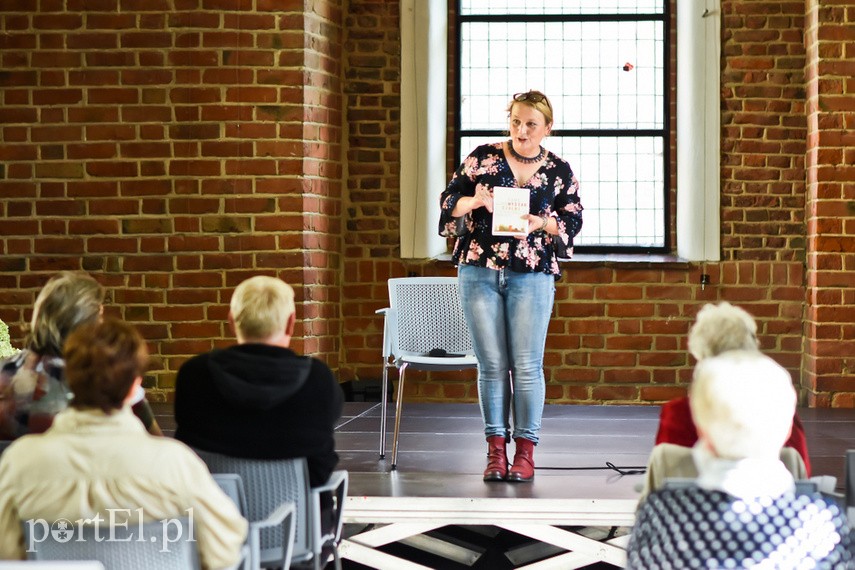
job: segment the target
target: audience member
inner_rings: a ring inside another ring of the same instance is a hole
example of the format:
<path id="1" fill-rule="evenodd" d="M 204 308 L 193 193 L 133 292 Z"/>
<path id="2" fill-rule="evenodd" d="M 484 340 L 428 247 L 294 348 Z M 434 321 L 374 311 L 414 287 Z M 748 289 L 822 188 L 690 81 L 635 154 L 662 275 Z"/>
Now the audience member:
<path id="1" fill-rule="evenodd" d="M 69 334 L 80 326 L 98 321 L 103 313 L 104 289 L 96 280 L 84 273 L 63 271 L 50 279 L 39 293 L 34 306 L 25 350 L 0 363 L 0 439 L 14 439 L 24 434 L 44 432 L 50 426 L 54 416 L 67 407 L 72 395 L 65 380 L 65 364 L 62 357 L 63 345 Z M 132 409 L 151 434 L 161 436 L 161 431 L 155 419 L 142 387 L 137 387 L 133 396 Z"/>
<path id="2" fill-rule="evenodd" d="M 140 383 L 148 358 L 144 341 L 134 328 L 117 320 L 107 319 L 77 327 L 68 337 L 64 351 L 68 386 L 74 395 L 69 407 L 57 414 L 51 427 L 43 434 L 23 436 L 11 444 L 0 458 L 0 558 L 23 558 L 25 554 L 21 521 L 42 520 L 50 524 L 61 519 L 76 521 L 84 518 L 126 524 L 130 530 L 137 521 L 189 517 L 194 526 L 201 560 L 205 568 L 220 568 L 237 564 L 248 526 L 231 500 L 222 492 L 202 461 L 185 445 L 172 439 L 148 435 L 130 410 L 129 403 Z"/>
<path id="3" fill-rule="evenodd" d="M 688 349 L 697 361 L 732 350 L 759 350 L 759 344 L 756 334 L 757 326 L 752 316 L 744 310 L 727 302 L 722 302 L 717 305 L 707 304 L 697 313 L 696 321 L 689 332 Z M 691 448 L 699 438 L 693 422 L 688 396 L 667 402 L 662 406 L 655 444 L 670 443 Z M 794 448 L 802 458 L 808 477 L 811 472 L 806 437 L 800 420 L 795 413 L 792 420 L 792 429 L 785 446 Z"/>
<path id="4" fill-rule="evenodd" d="M 307 457 L 311 484 L 315 486 L 325 483 L 339 461 L 334 446 L 334 426 L 342 411 L 343 393 L 331 370 L 319 359 L 299 355 L 289 348 L 296 321 L 293 289 L 280 279 L 257 275 L 241 283 L 233 292 L 228 320 L 237 338 L 237 345 L 193 357 L 181 366 L 176 383 L 175 402 L 176 438 L 195 448 L 237 457 L 264 459 Z"/>
<path id="5" fill-rule="evenodd" d="M 701 360 L 696 366 L 689 399 L 699 439 L 693 450 L 699 473 L 697 485 L 685 488 L 665 488 L 652 493 L 640 508 L 628 547 L 628 567 L 636 569 L 679 568 L 744 568 L 752 566 L 775 568 L 854 568 L 853 549 L 846 519 L 837 506 L 819 493 L 796 495 L 793 476 L 777 458 L 792 426 L 797 397 L 789 373 L 771 359 L 756 351 L 735 350 Z"/>

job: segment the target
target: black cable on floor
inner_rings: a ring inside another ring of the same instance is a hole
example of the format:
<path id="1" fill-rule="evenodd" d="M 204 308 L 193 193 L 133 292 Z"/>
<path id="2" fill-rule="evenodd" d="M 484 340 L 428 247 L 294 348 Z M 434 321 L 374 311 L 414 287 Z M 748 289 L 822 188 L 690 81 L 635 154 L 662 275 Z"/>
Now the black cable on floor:
<path id="1" fill-rule="evenodd" d="M 607 461 L 603 467 L 590 466 L 578 467 L 546 467 L 536 466 L 535 470 L 565 470 L 569 471 L 580 470 L 612 470 L 622 475 L 627 475 L 644 474 L 646 471 L 646 466 L 616 466 L 612 463 Z"/>

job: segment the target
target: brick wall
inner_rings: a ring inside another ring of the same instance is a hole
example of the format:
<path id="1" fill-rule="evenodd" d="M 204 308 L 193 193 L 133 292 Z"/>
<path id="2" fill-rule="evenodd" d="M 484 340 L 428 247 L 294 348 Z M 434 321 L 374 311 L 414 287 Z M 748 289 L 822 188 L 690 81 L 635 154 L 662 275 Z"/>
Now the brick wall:
<path id="1" fill-rule="evenodd" d="M 807 297 L 805 339 L 804 384 L 810 395 L 810 402 L 818 406 L 855 407 L 855 244 L 855 134 L 855 85 L 852 78 L 855 71 L 855 52 L 852 47 L 855 36 L 855 2 L 808 1 L 806 18 L 808 150 L 807 157 Z"/>
<path id="2" fill-rule="evenodd" d="M 341 333 L 340 296 L 343 104 L 341 97 L 342 6 L 340 1 L 224 2 L 217 0 L 41 0 L 36 10 L 30 0 L 10 0 L 0 5 L 2 109 L 0 223 L 0 318 L 11 324 L 17 340 L 40 285 L 58 269 L 87 270 L 111 289 L 108 311 L 136 324 L 147 339 L 156 362 L 146 384 L 154 398 L 168 396 L 178 367 L 189 355 L 232 342 L 225 322 L 231 290 L 243 279 L 254 274 L 278 275 L 297 286 L 300 323 L 296 345 L 338 366 Z"/>
<path id="3" fill-rule="evenodd" d="M 722 145 L 722 250 L 726 260 L 766 260 L 786 262 L 803 262 L 805 258 L 804 221 L 806 128 L 804 78 L 805 55 L 803 41 L 804 7 L 798 3 L 760 2 L 745 1 L 723 3 Z"/>
<path id="4" fill-rule="evenodd" d="M 685 337 L 697 310 L 705 303 L 726 300 L 747 308 L 758 320 L 761 346 L 802 381 L 807 244 L 805 230 L 807 124 L 805 94 L 804 4 L 799 3 L 723 2 L 722 119 L 722 262 L 702 264 L 569 263 L 558 289 L 546 352 L 547 396 L 552 402 L 604 402 L 627 403 L 660 401 L 683 393 L 691 373 L 691 362 L 686 353 Z M 345 359 L 357 377 L 378 377 L 377 348 L 380 338 L 380 321 L 372 312 L 385 304 L 384 278 L 408 274 L 453 274 L 453 268 L 443 264 L 400 263 L 397 250 L 397 163 L 391 164 L 388 173 L 368 155 L 363 162 L 351 142 L 350 169 L 357 160 L 369 173 L 373 191 L 362 195 L 365 230 L 346 237 L 353 260 L 345 280 L 358 295 L 359 305 L 346 310 Z M 360 111 L 360 119 L 371 121 L 374 132 L 397 133 L 395 122 L 397 77 L 389 80 L 377 66 L 384 57 L 387 70 L 395 69 L 398 53 L 383 41 L 366 39 L 359 47 L 376 55 L 370 67 L 351 57 L 346 66 L 351 79 L 366 73 L 372 77 L 371 92 L 389 94 L 389 108 L 360 107 L 360 94 L 349 94 L 349 107 Z M 472 373 L 444 376 L 414 373 L 407 395 L 420 399 L 477 398 Z M 365 1 L 351 3 L 351 12 L 382 14 L 394 23 L 398 5 Z M 831 404 L 808 387 L 803 394 L 804 402 Z M 711 276 L 710 286 L 699 286 L 702 272 Z M 383 149 L 394 149 L 398 141 L 390 137 Z M 672 118 L 675 112 L 676 93 L 672 89 Z"/>
<path id="5" fill-rule="evenodd" d="M 453 275 L 450 263 L 399 260 L 399 3 L 381 0 L 257 2 L 210 0 L 42 0 L 35 11 L 28 0 L 9 0 L 0 5 L 0 83 L 2 87 L 0 114 L 0 313 L 17 341 L 39 286 L 58 268 L 86 269 L 109 287 L 113 298 L 109 310 L 139 325 L 160 361 L 147 382 L 153 395 L 167 397 L 178 366 L 191 354 L 231 342 L 224 322 L 230 290 L 244 277 L 258 273 L 277 274 L 298 286 L 298 348 L 326 359 L 344 380 L 379 378 L 382 319 L 373 312 L 387 303 L 386 279 L 399 275 Z M 851 384 L 853 323 L 852 191 L 849 184 L 851 108 L 847 37 L 852 6 L 740 0 L 723 2 L 722 119 L 722 262 L 702 265 L 571 261 L 558 285 L 546 356 L 550 402 L 645 403 L 681 395 L 692 373 L 684 339 L 697 310 L 706 302 L 729 299 L 758 317 L 761 345 L 803 383 L 803 401 L 820 406 L 855 406 Z M 413 373 L 407 396 L 427 400 L 475 400 L 474 372 L 456 374 Z M 836 32 L 817 33 L 804 47 L 805 14 L 815 27 L 838 23 Z M 711 285 L 700 287 L 700 274 L 710 274 Z M 838 67 L 818 63 L 836 54 Z"/>
<path id="6" fill-rule="evenodd" d="M 722 143 L 722 261 L 718 270 L 736 275 L 748 287 L 738 290 L 722 284 L 722 298 L 740 303 L 759 318 L 761 346 L 792 372 L 796 381 L 800 383 L 801 371 L 806 244 L 804 235 L 806 124 L 804 93 L 805 50 L 803 41 L 804 7 L 801 3 L 754 2 L 723 2 Z M 803 393 L 803 401 L 810 399 Z"/>

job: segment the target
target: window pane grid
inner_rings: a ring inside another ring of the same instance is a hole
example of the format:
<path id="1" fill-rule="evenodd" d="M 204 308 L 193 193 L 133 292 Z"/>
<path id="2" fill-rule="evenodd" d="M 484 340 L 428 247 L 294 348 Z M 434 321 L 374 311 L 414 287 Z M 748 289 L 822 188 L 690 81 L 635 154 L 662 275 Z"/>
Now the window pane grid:
<path id="1" fill-rule="evenodd" d="M 517 0 L 462 0 L 460 4 L 460 15 L 505 15 L 524 14 L 528 15 L 551 14 L 627 14 L 664 13 L 664 1 L 650 0 L 609 0 L 602 2 L 598 0 L 528 0 L 524 3 Z"/>
<path id="2" fill-rule="evenodd" d="M 544 146 L 569 162 L 582 186 L 583 204 L 585 208 L 583 231 L 574 239 L 577 246 L 612 246 L 659 247 L 664 241 L 664 211 L 663 196 L 664 176 L 663 159 L 664 139 L 660 137 L 551 137 L 545 139 Z M 461 137 L 462 158 L 478 145 L 497 141 L 497 136 Z"/>
<path id="3" fill-rule="evenodd" d="M 667 44 L 663 2 L 615 0 L 605 3 L 576 0 L 521 2 L 461 0 L 461 15 L 469 17 L 458 21 L 460 64 L 459 148 L 461 161 L 476 145 L 499 140 L 508 133 L 506 106 L 513 93 L 536 89 L 548 94 L 556 112 L 552 135 L 545 140 L 543 145 L 569 161 L 581 183 L 585 224 L 575 243 L 585 249 L 665 249 L 668 206 L 666 202 L 667 94 L 665 90 Z M 540 18 L 513 18 L 518 15 L 544 15 Z M 553 16 L 579 13 L 580 18 Z M 602 20 L 590 17 L 601 13 Z M 625 14 L 640 14 L 637 19 Z"/>
<path id="4" fill-rule="evenodd" d="M 461 71 L 461 126 L 462 130 L 501 129 L 506 128 L 507 116 L 505 110 L 510 94 L 536 88 L 550 95 L 556 114 L 556 128 L 575 129 L 664 129 L 664 59 L 656 54 L 662 51 L 663 25 L 661 21 L 585 23 L 576 22 L 464 23 L 461 30 Z M 560 39 L 549 39 L 552 34 Z"/>

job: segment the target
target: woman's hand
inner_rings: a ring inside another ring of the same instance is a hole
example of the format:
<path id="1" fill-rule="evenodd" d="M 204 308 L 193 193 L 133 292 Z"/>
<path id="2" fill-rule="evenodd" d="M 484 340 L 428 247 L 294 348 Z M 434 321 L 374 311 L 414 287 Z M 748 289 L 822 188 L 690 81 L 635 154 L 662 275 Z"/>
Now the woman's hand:
<path id="1" fill-rule="evenodd" d="M 475 191 L 475 195 L 470 197 L 466 196 L 460 198 L 452 212 L 452 217 L 459 217 L 467 214 L 481 207 L 485 207 L 489 213 L 493 213 L 493 198 L 492 191 L 485 186 L 478 184 Z"/>
<path id="2" fill-rule="evenodd" d="M 517 238 L 525 238 L 529 234 L 540 231 L 547 233 L 550 233 L 548 232 L 552 217 L 548 216 L 540 216 L 533 214 L 529 214 L 524 217 L 528 221 L 527 235 L 518 235 Z"/>
<path id="3" fill-rule="evenodd" d="M 476 187 L 473 206 L 473 210 L 479 207 L 485 207 L 489 213 L 493 213 L 493 196 L 492 191 L 482 184 L 478 184 Z"/>

